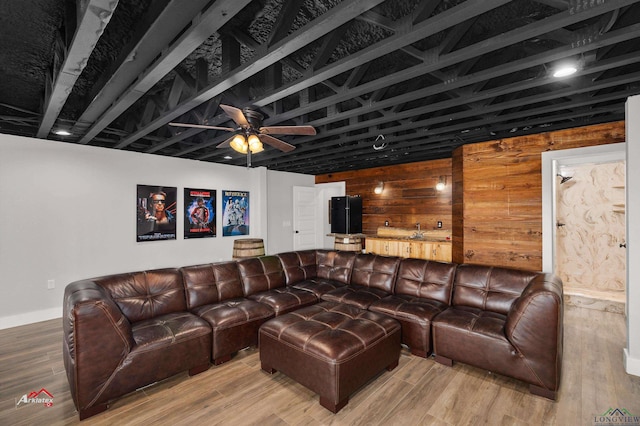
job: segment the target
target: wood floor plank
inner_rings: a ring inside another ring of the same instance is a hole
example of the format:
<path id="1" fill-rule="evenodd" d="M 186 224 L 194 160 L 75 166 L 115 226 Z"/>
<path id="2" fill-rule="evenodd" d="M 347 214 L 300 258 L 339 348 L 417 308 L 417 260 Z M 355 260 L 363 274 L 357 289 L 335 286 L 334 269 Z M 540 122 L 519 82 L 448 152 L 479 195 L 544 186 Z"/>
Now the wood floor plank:
<path id="1" fill-rule="evenodd" d="M 399 366 L 391 372 L 383 372 L 354 394 L 344 409 L 336 415 L 320 406 L 316 394 L 280 373 L 269 375 L 261 370 L 258 349 L 252 348 L 241 351 L 230 361 L 192 377 L 185 372 L 141 389 L 115 401 L 107 411 L 80 423 L 71 398 L 62 360 L 62 324 L 60 319 L 0 331 L 0 425 L 110 425 L 118 424 L 137 425 L 160 424 L 191 425 L 195 424 L 282 425 L 428 425 L 574 425 L 593 424 L 593 417 L 611 408 L 624 408 L 636 415 L 640 415 L 640 377 L 630 376 L 624 371 L 622 350 L 626 344 L 626 329 L 624 315 L 570 306 L 565 308 L 563 375 L 557 402 L 529 394 L 527 385 L 519 381 L 459 363 L 446 367 L 434 361 L 410 355 L 406 349 L 402 351 Z M 54 405 L 48 409 L 41 404 L 16 405 L 22 395 L 44 388 L 54 395 Z"/>

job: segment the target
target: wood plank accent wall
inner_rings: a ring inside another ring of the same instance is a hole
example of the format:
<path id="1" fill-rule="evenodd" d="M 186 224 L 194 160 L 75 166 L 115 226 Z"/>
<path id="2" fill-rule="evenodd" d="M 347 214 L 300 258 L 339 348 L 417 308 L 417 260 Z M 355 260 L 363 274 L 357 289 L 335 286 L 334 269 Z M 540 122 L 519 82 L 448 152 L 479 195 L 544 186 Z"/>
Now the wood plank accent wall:
<path id="1" fill-rule="evenodd" d="M 534 135 L 465 145 L 454 151 L 451 159 L 436 160 L 315 176 L 317 183 L 346 181 L 346 195 L 360 195 L 363 199 L 363 233 L 373 234 L 388 219 L 391 226 L 411 228 L 420 221 L 422 229 L 434 229 L 438 220 L 443 220 L 443 228 L 452 230 L 453 262 L 483 264 L 533 270 L 542 270 L 542 189 L 541 152 L 624 142 L 625 138 L 624 121 Z M 447 187 L 441 194 L 434 190 L 440 176 L 446 176 Z M 386 186 L 382 195 L 374 194 L 373 189 L 381 180 Z"/>
<path id="2" fill-rule="evenodd" d="M 421 224 L 421 229 L 436 229 L 437 221 L 443 221 L 443 229 L 451 229 L 452 224 L 451 205 L 451 159 L 436 160 L 321 175 L 316 175 L 316 183 L 346 181 L 346 195 L 361 195 L 363 203 L 363 233 L 370 235 L 376 234 L 378 228 L 388 220 L 393 227 L 414 228 L 417 222 Z M 445 191 L 436 191 L 435 187 L 442 175 L 446 181 Z M 383 193 L 379 195 L 374 193 L 374 188 L 380 182 L 384 183 Z"/>
<path id="3" fill-rule="evenodd" d="M 509 267 L 532 270 L 542 270 L 542 173 L 541 153 L 545 151 L 568 149 L 622 142 L 626 139 L 624 122 L 616 122 L 534 135 L 466 145 L 457 148 L 453 155 L 452 169 L 455 175 L 454 182 L 456 186 L 452 200 L 454 214 L 453 239 L 453 262 L 471 263 Z"/>

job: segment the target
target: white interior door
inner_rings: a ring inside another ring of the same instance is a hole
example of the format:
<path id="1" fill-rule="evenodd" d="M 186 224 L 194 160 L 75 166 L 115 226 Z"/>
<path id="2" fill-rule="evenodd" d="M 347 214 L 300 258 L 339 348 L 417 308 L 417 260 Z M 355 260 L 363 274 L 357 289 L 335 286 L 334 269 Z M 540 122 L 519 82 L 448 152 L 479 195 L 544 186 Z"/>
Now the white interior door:
<path id="1" fill-rule="evenodd" d="M 316 212 L 316 190 L 312 187 L 293 187 L 293 205 L 294 237 L 293 244 L 294 250 L 300 250 L 313 249 L 317 248 L 316 237 L 316 229 L 317 225 Z"/>

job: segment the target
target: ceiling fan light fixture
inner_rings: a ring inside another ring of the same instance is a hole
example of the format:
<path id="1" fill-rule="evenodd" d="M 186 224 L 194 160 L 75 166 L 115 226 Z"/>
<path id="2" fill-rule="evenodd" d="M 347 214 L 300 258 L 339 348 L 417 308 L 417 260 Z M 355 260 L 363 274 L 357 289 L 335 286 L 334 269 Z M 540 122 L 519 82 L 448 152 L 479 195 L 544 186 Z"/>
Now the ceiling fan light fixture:
<path id="1" fill-rule="evenodd" d="M 263 145 L 258 136 L 254 134 L 252 134 L 248 136 L 248 144 L 249 150 L 253 153 L 258 153 L 263 151 L 264 149 Z"/>
<path id="2" fill-rule="evenodd" d="M 242 134 L 239 134 L 234 137 L 230 143 L 231 148 L 238 152 L 243 154 L 247 154 L 248 150 L 248 146 L 247 142 L 245 138 Z"/>

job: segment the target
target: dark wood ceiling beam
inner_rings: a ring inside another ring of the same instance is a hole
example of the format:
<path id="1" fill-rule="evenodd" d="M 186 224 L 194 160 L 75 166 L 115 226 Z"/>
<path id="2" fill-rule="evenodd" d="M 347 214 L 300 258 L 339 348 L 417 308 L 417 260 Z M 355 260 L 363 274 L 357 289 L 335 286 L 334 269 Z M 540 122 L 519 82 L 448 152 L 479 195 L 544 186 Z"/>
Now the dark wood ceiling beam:
<path id="1" fill-rule="evenodd" d="M 572 55 L 577 55 L 604 47 L 640 37 L 640 23 L 604 35 L 588 43 L 574 43 L 576 47 L 564 46 L 536 55 L 496 66 L 480 72 L 462 76 L 454 81 L 432 86 L 396 97 L 383 100 L 369 106 L 363 106 L 360 110 L 347 112 L 347 114 L 366 114 L 368 110 L 391 107 L 399 102 L 406 102 L 441 93 L 464 86 L 484 82 L 536 66 L 552 63 Z M 413 75 L 413 68 L 384 77 L 384 78 L 356 87 L 351 90 L 352 95 L 369 92 L 378 88 L 387 86 L 403 80 L 406 73 Z M 335 103 L 339 101 L 340 94 L 316 102 L 316 106 L 321 106 L 325 103 Z M 311 121 L 309 125 L 320 126 L 329 124 L 328 119 Z M 287 112 L 281 116 L 286 117 Z"/>
<path id="2" fill-rule="evenodd" d="M 79 135 L 83 135 L 94 121 L 98 119 L 139 76 L 171 41 L 181 31 L 188 25 L 193 17 L 207 4 L 207 0 L 198 0 L 186 3 L 178 0 L 161 0 L 152 2 L 141 21 L 136 25 L 136 29 L 130 40 L 104 74 L 93 86 L 86 99 L 83 111 L 73 128 L 72 133 Z"/>
<path id="3" fill-rule="evenodd" d="M 584 9 L 579 13 L 562 12 L 547 18 L 490 38 L 440 57 L 435 57 L 424 64 L 414 66 L 353 88 L 351 92 L 352 96 L 356 96 L 376 90 L 381 87 L 399 83 L 445 67 L 451 66 L 541 35 L 609 12 L 618 8 L 638 1 L 636 0 L 615 0 L 606 4 Z M 287 96 L 303 88 L 346 71 L 341 65 L 355 62 L 354 67 L 366 61 L 364 53 L 338 62 L 329 66 L 308 78 L 297 81 L 266 97 L 254 100 L 255 104 L 259 106 Z M 420 24 L 428 26 L 428 30 L 439 29 L 445 19 L 440 14 Z M 309 112 L 298 109 L 285 112 L 277 118 L 284 120 Z M 339 102 L 338 97 L 351 97 L 339 94 L 331 98 L 326 98 L 316 103 L 317 107 L 322 107 L 331 102 Z M 378 43 L 364 50 L 385 53 L 383 44 Z M 600 40 L 582 40 L 576 40 L 576 50 L 585 44 L 596 43 Z M 447 11 L 461 7 L 470 2 L 466 2 Z M 265 121 L 271 125 L 278 122 Z M 407 40 L 413 40 L 408 35 Z M 460 22 L 465 22 L 468 17 Z M 429 32 L 425 36 L 433 34 Z"/>
<path id="4" fill-rule="evenodd" d="M 486 0 L 482 2 L 464 2 L 445 11 L 434 17 L 413 26 L 368 47 L 358 52 L 333 63 L 321 69 L 309 76 L 286 86 L 269 96 L 254 100 L 254 104 L 262 106 L 295 93 L 302 89 L 329 79 L 363 64 L 378 58 L 465 21 L 472 17 L 496 8 L 509 2 L 505 0 Z"/>
<path id="5" fill-rule="evenodd" d="M 238 37 L 243 36 L 248 40 L 245 43 L 251 43 L 252 46 L 255 42 L 255 41 L 242 32 L 239 31 L 232 35 L 224 33 L 220 35 L 222 56 L 221 73 L 226 74 L 241 65 L 241 45 L 242 41 L 238 40 Z"/>
<path id="6" fill-rule="evenodd" d="M 372 11 L 368 11 L 356 18 L 357 20 L 369 23 L 379 27 L 383 28 L 388 31 L 395 32 L 398 30 L 398 23 L 378 13 Z"/>
<path id="7" fill-rule="evenodd" d="M 172 83 L 167 100 L 167 107 L 171 108 L 178 104 L 184 90 L 185 83 L 183 79 L 177 74 Z"/>
<path id="8" fill-rule="evenodd" d="M 456 46 L 477 20 L 479 16 L 475 16 L 456 26 L 451 29 L 447 34 L 445 38 L 442 42 L 439 47 L 439 55 L 447 54 L 453 51 Z"/>
<path id="9" fill-rule="evenodd" d="M 441 2 L 441 0 L 422 0 L 416 5 L 416 9 L 413 14 L 412 20 L 413 24 L 417 24 L 431 17 L 431 16 Z"/>
<path id="10" fill-rule="evenodd" d="M 563 96 L 574 96 L 586 92 L 593 92 L 618 85 L 631 83 L 640 77 L 640 73 L 635 73 L 628 76 L 614 78 L 594 83 L 591 79 L 581 81 L 582 87 L 572 87 L 562 90 L 555 90 L 548 93 L 534 95 L 524 98 L 518 98 L 513 101 L 483 106 L 481 113 L 485 114 L 510 108 L 514 108 L 528 103 L 533 104 L 543 102 Z M 477 102 L 481 100 L 492 99 L 504 95 L 546 85 L 556 81 L 552 76 L 547 78 L 526 82 L 521 81 L 502 87 L 466 97 L 465 102 Z M 431 104 L 427 106 L 400 112 L 394 115 L 395 120 L 399 120 L 453 107 L 459 103 L 454 99 Z M 356 131 L 363 127 L 379 126 L 384 123 L 384 118 L 364 121 L 357 123 L 359 127 L 345 126 L 321 133 L 323 137 L 335 134 L 342 134 L 347 132 Z M 404 131 L 441 123 L 442 117 L 435 117 L 430 119 L 413 122 L 402 127 Z M 448 120 L 457 120 L 477 116 L 479 112 L 467 110 L 463 112 L 449 114 L 444 118 Z M 630 55 L 617 61 L 618 66 L 623 66 L 627 64 L 640 61 L 640 57 L 636 55 Z M 587 75 L 593 72 L 599 72 L 597 68 L 590 71 L 584 71 L 576 76 Z M 615 67 L 611 61 L 607 66 Z M 300 143 L 308 139 L 301 138 Z M 606 66 L 601 63 L 601 67 Z"/>
<path id="11" fill-rule="evenodd" d="M 452 114 L 445 117 L 436 117 L 414 122 L 410 124 L 397 125 L 380 130 L 371 131 L 367 133 L 368 137 L 374 137 L 380 132 L 385 134 L 386 140 L 391 137 L 390 133 L 400 131 L 415 130 L 452 121 L 454 122 L 463 119 L 472 118 L 481 114 L 487 114 L 519 106 L 536 104 L 565 96 L 579 95 L 583 93 L 595 93 L 600 90 L 626 83 L 630 84 L 638 80 L 640 73 L 634 73 L 623 78 L 614 78 L 595 84 L 588 78 L 583 78 L 582 89 L 569 88 L 542 95 L 534 95 L 512 101 L 484 107 L 481 112 L 473 111 L 468 111 Z M 465 122 L 461 127 L 452 127 L 458 130 L 474 127 L 477 123 L 492 123 L 520 117 L 518 114 L 507 116 L 496 115 L 491 119 L 484 118 L 478 121 Z M 479 94 L 468 100 L 476 101 L 482 98 L 491 99 L 496 96 L 519 90 L 522 84 L 514 83 L 508 88 L 492 91 L 491 93 Z M 299 154 L 319 148 L 326 148 L 332 145 L 332 141 L 311 146 L 304 144 L 313 141 L 309 138 L 301 138 L 296 141 L 301 146 L 297 152 Z M 341 135 L 358 129 L 346 127 L 322 133 L 322 137 L 331 136 L 334 131 Z M 622 66 L 630 61 L 640 61 L 639 57 L 635 55 L 629 55 L 618 63 Z M 447 108 L 451 101 L 444 101 L 432 106 L 433 110 Z M 555 80 L 550 78 L 545 82 L 532 82 L 530 87 L 523 87 L 524 90 L 540 85 L 547 84 Z M 381 123 L 377 120 L 371 120 L 367 123 L 369 128 L 377 128 Z M 533 113 L 533 109 L 523 112 L 525 118 Z M 440 133 L 449 127 L 442 127 L 436 130 L 429 131 Z M 427 112 L 429 107 L 421 108 L 421 112 Z M 603 101 L 594 99 L 594 103 Z"/>
<path id="12" fill-rule="evenodd" d="M 150 133 L 202 103 L 220 94 L 312 42 L 322 37 L 350 20 L 381 3 L 384 0 L 353 0 L 348 2 L 344 2 L 334 7 L 327 12 L 267 49 L 263 55 L 259 55 L 239 68 L 231 75 L 226 75 L 181 104 L 172 110 L 160 116 L 146 127 L 131 134 L 115 147 L 121 149 Z M 214 6 L 220 2 L 216 1 Z"/>
<path id="13" fill-rule="evenodd" d="M 331 78 L 345 71 L 354 69 L 348 81 L 358 82 L 366 68 L 359 70 L 358 67 L 368 65 L 370 61 L 414 42 L 472 18 L 476 15 L 500 6 L 508 1 L 494 0 L 480 4 L 468 2 L 452 8 L 433 18 L 416 25 L 409 29 L 410 25 L 397 36 L 390 37 L 365 49 L 357 55 L 352 55 L 325 68 L 317 73 L 281 88 L 266 96 L 258 99 L 254 99 L 252 103 L 260 108 L 316 84 L 326 82 Z M 277 116 L 277 122 L 289 120 L 315 110 L 329 106 L 333 102 L 325 100 L 319 100 L 308 106 L 302 106 L 294 110 L 285 112 Z M 342 99 L 336 103 L 377 90 L 393 83 L 384 78 L 378 80 L 373 88 L 371 84 L 365 85 L 369 90 L 363 90 L 359 86 L 357 94 L 353 93 L 354 88 L 350 91 L 341 91 L 338 96 Z M 419 72 L 414 76 L 406 76 L 404 71 L 393 74 L 400 82 L 427 72 Z M 275 124 L 275 120 L 266 119 L 264 124 Z M 437 57 L 437 52 L 434 48 L 430 55 Z M 422 66 L 415 66 L 410 69 L 422 69 Z M 435 7 L 432 2 L 421 2 Z M 424 57 L 430 57 L 426 52 Z M 350 82 L 347 87 L 352 87 Z"/>
<path id="14" fill-rule="evenodd" d="M 279 42 L 286 37 L 290 29 L 304 2 L 297 0 L 287 0 L 282 7 L 273 28 L 268 37 L 267 45 L 271 46 L 275 43 Z"/>
<path id="15" fill-rule="evenodd" d="M 549 6 L 555 8 L 559 10 L 565 11 L 569 9 L 569 1 L 567 0 L 534 0 L 535 2 Z"/>
<path id="16" fill-rule="evenodd" d="M 197 58 L 195 63 L 196 73 L 196 85 L 195 89 L 200 90 L 205 87 L 209 85 L 208 76 L 208 67 L 209 65 L 205 58 Z"/>
<path id="17" fill-rule="evenodd" d="M 402 51 L 415 58 L 422 62 L 425 60 L 425 52 L 422 51 L 412 46 L 406 46 L 400 49 L 402 50 Z"/>
<path id="18" fill-rule="evenodd" d="M 319 53 L 315 57 L 312 63 L 309 68 L 313 70 L 316 70 L 321 67 L 326 65 L 336 47 L 341 41 L 348 28 L 348 24 L 345 24 L 333 31 L 331 33 L 324 37 Z"/>
<path id="19" fill-rule="evenodd" d="M 474 121 L 471 127 L 482 126 L 486 127 L 496 123 L 500 125 L 492 127 L 493 132 L 507 131 L 514 128 L 532 127 L 548 123 L 612 112 L 610 107 L 590 108 L 569 112 L 551 117 L 529 118 L 529 117 L 568 109 L 566 104 L 556 106 L 539 108 L 532 110 L 511 114 L 506 119 L 524 119 L 525 121 L 517 123 L 504 124 L 504 117 L 495 118 L 489 121 L 484 119 Z M 466 123 L 442 127 L 423 135 L 416 133 L 412 136 L 402 135 L 403 136 L 390 135 L 384 139 L 388 144 L 387 150 L 401 150 L 410 148 L 412 156 L 422 149 L 431 149 L 433 143 L 449 141 L 458 137 L 460 132 L 467 128 Z M 301 164 L 321 157 L 323 162 L 330 164 L 335 161 L 353 156 L 362 156 L 368 149 L 363 152 L 358 146 L 350 145 L 345 145 L 341 147 L 333 146 L 330 153 L 314 151 L 304 156 L 299 150 L 295 159 L 280 158 L 276 160 L 281 167 L 289 161 L 296 164 Z M 628 96 L 628 93 L 609 96 L 608 98 L 613 99 Z M 585 107 L 598 102 L 592 101 L 580 105 L 576 104 L 576 107 Z M 374 138 L 374 132 L 370 132 L 360 137 Z M 253 165 L 260 166 L 264 159 L 257 159 Z"/>
<path id="20" fill-rule="evenodd" d="M 360 65 L 354 68 L 347 79 L 344 85 L 345 88 L 350 89 L 358 85 L 361 80 L 367 73 L 371 64 L 369 62 Z"/>
<path id="21" fill-rule="evenodd" d="M 59 69 L 55 69 L 51 79 L 47 81 L 48 87 L 44 101 L 42 119 L 36 135 L 39 138 L 47 138 L 76 82 L 86 65 L 98 41 L 114 13 L 118 4 L 118 0 L 89 0 L 87 1 L 78 1 L 77 25 L 76 30 L 70 45 L 65 48 L 65 55 Z"/>
<path id="22" fill-rule="evenodd" d="M 167 47 L 162 50 L 162 54 L 138 76 L 134 83 L 127 88 L 94 122 L 79 142 L 86 144 L 101 131 L 116 119 L 130 107 L 195 49 L 203 43 L 208 37 L 219 29 L 252 0 L 216 0 L 204 11 L 196 16 L 191 26 L 187 29 Z"/>

